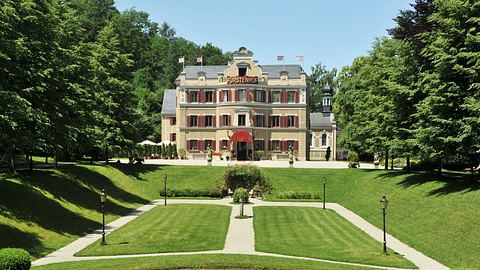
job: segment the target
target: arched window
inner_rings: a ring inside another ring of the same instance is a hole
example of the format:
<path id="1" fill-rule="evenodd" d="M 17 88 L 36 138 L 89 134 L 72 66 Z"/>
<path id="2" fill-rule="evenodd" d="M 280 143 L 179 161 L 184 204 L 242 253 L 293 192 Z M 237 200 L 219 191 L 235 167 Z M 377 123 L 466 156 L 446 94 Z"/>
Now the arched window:
<path id="1" fill-rule="evenodd" d="M 324 134 L 322 136 L 322 146 L 326 146 L 327 144 L 327 136 L 328 135 Z"/>

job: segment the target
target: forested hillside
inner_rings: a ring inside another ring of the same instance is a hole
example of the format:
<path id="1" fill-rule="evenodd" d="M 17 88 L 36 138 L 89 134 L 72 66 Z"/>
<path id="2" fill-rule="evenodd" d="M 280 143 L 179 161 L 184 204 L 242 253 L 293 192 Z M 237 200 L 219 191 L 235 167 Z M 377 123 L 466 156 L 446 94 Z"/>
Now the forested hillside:
<path id="1" fill-rule="evenodd" d="M 148 139 L 159 141 L 161 132 L 160 114 L 164 89 L 174 87 L 174 81 L 183 67 L 178 62 L 179 56 L 185 56 L 187 64 L 194 64 L 197 56 L 203 55 L 205 64 L 226 64 L 231 55 L 210 44 L 199 45 L 176 35 L 174 28 L 165 22 L 160 25 L 150 20 L 147 13 L 131 9 L 123 11 L 116 10 L 113 0 L 90 1 L 86 0 L 3 0 L 0 9 L 0 143 L 0 157 L 13 165 L 16 154 L 47 153 L 64 159 L 77 158 L 84 155 L 99 157 L 117 149 L 129 149 L 138 141 Z"/>

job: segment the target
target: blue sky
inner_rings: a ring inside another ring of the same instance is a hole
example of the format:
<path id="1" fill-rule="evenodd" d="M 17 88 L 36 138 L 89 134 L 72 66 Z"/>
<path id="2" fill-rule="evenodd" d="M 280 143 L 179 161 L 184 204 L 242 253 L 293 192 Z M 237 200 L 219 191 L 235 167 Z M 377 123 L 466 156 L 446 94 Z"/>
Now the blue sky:
<path id="1" fill-rule="evenodd" d="M 276 64 L 276 55 L 285 55 L 285 64 L 295 64 L 297 55 L 304 55 L 304 69 L 310 74 L 310 67 L 320 62 L 330 68 L 335 67 L 339 69 L 343 66 L 350 64 L 355 57 L 367 54 L 375 38 L 388 35 L 386 30 L 394 25 L 393 19 L 401 9 L 408 9 L 412 0 L 289 0 L 239 0 L 235 1 L 219 0 L 116 0 L 116 6 L 121 11 L 133 7 L 137 10 L 145 11 L 150 14 L 150 20 L 160 23 L 166 21 L 176 29 L 177 35 L 193 41 L 198 44 L 212 43 L 225 51 L 234 51 L 243 45 L 254 52 L 254 57 L 261 64 Z"/>

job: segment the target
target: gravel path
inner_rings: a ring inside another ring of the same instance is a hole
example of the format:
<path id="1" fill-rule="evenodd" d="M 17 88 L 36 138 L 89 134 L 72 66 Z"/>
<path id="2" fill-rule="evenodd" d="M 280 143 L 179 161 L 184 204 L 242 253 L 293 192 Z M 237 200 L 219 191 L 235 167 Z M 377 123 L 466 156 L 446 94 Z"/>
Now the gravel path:
<path id="1" fill-rule="evenodd" d="M 245 204 L 244 213 L 250 218 L 242 219 L 235 218 L 239 213 L 240 205 L 231 205 L 231 199 L 223 199 L 221 200 L 168 200 L 168 204 L 207 204 L 224 205 L 233 207 L 230 219 L 230 223 L 223 251 L 219 250 L 196 252 L 186 252 L 143 254 L 108 256 L 100 256 L 78 257 L 72 256 L 76 253 L 101 238 L 101 230 L 97 230 L 44 257 L 33 262 L 32 265 L 36 266 L 60 262 L 103 259 L 128 258 L 155 256 L 181 255 L 194 254 L 245 254 L 263 256 L 270 256 L 288 258 L 292 258 L 347 265 L 367 267 L 375 269 L 400 269 L 395 268 L 318 259 L 266 253 L 255 251 L 255 242 L 253 224 L 253 207 L 258 206 L 279 206 L 322 207 L 322 203 L 294 202 L 268 202 L 256 199 L 252 199 L 253 204 Z M 414 263 L 419 269 L 434 270 L 450 269 L 418 251 L 408 246 L 392 236 L 387 234 L 387 243 L 389 248 L 402 255 L 407 259 Z M 369 223 L 358 215 L 338 204 L 334 203 L 327 203 L 326 207 L 335 211 L 343 217 L 378 241 L 383 243 L 383 231 Z M 106 232 L 107 234 L 122 226 L 147 211 L 158 205 L 162 205 L 164 200 L 155 200 L 149 204 L 145 205 L 128 215 L 120 218 L 106 225 Z"/>

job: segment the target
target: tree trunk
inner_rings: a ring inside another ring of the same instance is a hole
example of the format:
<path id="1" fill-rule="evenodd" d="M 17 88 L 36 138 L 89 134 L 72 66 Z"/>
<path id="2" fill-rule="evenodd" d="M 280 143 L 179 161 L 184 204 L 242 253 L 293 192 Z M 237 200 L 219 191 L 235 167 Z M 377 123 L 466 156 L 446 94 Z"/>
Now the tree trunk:
<path id="1" fill-rule="evenodd" d="M 48 154 L 46 154 L 45 159 L 45 163 L 48 164 Z"/>
<path id="2" fill-rule="evenodd" d="M 385 170 L 388 170 L 388 167 L 389 153 L 387 146 L 385 149 Z"/>
<path id="3" fill-rule="evenodd" d="M 54 151 L 54 168 L 56 169 L 58 166 L 58 152 L 56 148 Z"/>
<path id="4" fill-rule="evenodd" d="M 410 157 L 411 156 L 407 156 L 406 161 L 407 165 L 406 163 L 407 169 L 407 171 L 410 171 L 411 170 Z"/>
<path id="5" fill-rule="evenodd" d="M 394 157 L 392 153 L 391 158 L 391 170 L 395 169 L 394 168 Z"/>
<path id="6" fill-rule="evenodd" d="M 108 165 L 109 162 L 108 151 L 108 146 L 105 146 L 105 161 Z"/>
<path id="7" fill-rule="evenodd" d="M 16 175 L 16 168 L 15 161 L 15 157 L 14 153 L 11 153 L 9 159 L 10 172 L 12 175 Z"/>
<path id="8" fill-rule="evenodd" d="M 30 153 L 29 158 L 29 170 L 32 171 L 33 171 L 33 157 L 32 153 Z"/>
<path id="9" fill-rule="evenodd" d="M 91 153 L 90 163 L 92 166 L 94 157 L 94 152 L 92 148 Z"/>

